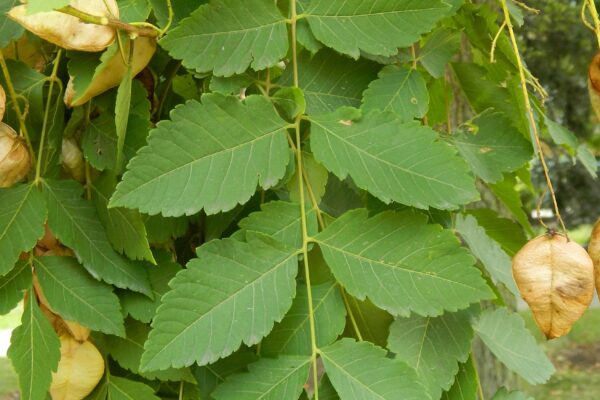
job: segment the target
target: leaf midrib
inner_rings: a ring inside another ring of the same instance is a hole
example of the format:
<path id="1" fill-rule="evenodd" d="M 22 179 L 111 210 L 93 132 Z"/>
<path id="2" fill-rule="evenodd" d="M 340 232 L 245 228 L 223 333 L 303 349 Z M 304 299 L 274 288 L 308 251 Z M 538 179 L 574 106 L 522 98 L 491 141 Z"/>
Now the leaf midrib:
<path id="1" fill-rule="evenodd" d="M 153 357 L 144 363 L 146 368 L 142 368 L 142 372 L 146 370 L 148 366 L 182 336 L 199 323 L 204 320 L 206 316 L 211 314 L 216 309 L 229 301 L 240 293 L 266 277 L 278 271 L 280 267 L 288 262 L 292 258 L 297 256 L 297 252 L 293 252 L 284 259 L 262 274 L 258 275 L 254 280 L 243 286 L 218 303 L 212 306 L 208 311 L 201 315 L 194 321 L 187 326 L 170 340 L 166 343 L 161 345 L 161 350 L 156 353 Z M 169 367 L 175 367 L 171 362 Z M 221 255 L 217 254 L 215 255 L 222 257 Z M 147 352 L 150 349 L 146 349 Z"/>
<path id="2" fill-rule="evenodd" d="M 352 148 L 358 153 L 366 155 L 366 157 L 380 163 L 386 164 L 391 169 L 396 169 L 408 174 L 418 177 L 427 181 L 431 181 L 443 186 L 451 188 L 463 193 L 468 194 L 469 192 L 464 189 L 447 182 L 431 177 L 418 173 L 414 171 L 390 162 L 370 153 L 339 135 L 324 125 L 313 119 L 310 121 L 320 126 L 325 131 L 333 136 L 348 146 Z"/>

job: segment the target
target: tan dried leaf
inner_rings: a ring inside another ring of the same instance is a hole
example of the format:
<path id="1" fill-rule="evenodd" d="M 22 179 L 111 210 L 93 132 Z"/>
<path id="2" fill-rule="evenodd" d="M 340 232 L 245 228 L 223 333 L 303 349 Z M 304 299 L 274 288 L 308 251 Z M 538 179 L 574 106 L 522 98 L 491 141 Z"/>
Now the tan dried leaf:
<path id="1" fill-rule="evenodd" d="M 26 145 L 23 139 L 19 137 L 11 127 L 4 123 L 0 122 L 0 188 L 10 187 L 15 183 L 23 179 L 28 173 L 31 166 L 29 153 Z"/>
<path id="2" fill-rule="evenodd" d="M 68 172 L 71 177 L 76 180 L 83 183 L 85 180 L 85 168 L 82 151 L 80 149 L 76 141 L 72 138 L 64 138 L 62 144 L 61 161 L 62 165 L 66 172 Z"/>
<path id="3" fill-rule="evenodd" d="M 73 83 L 74 77 L 70 77 L 65 93 L 64 99 L 66 106 L 73 107 L 83 105 L 92 98 L 114 87 L 118 86 L 127 72 L 127 66 L 120 52 L 116 52 L 106 63 L 100 72 L 97 72 L 90 84 L 82 94 L 75 92 Z M 134 40 L 134 47 L 132 57 L 132 74 L 135 76 L 144 69 L 151 59 L 156 49 L 157 44 L 156 39 L 147 37 L 139 37 Z M 129 55 L 129 48 L 131 41 L 125 41 L 123 53 Z"/>
<path id="4" fill-rule="evenodd" d="M 593 262 L 583 247 L 559 234 L 547 234 L 529 241 L 513 258 L 512 270 L 514 278 L 522 296 L 531 309 L 536 323 L 548 339 L 556 338 L 567 334 L 574 323 L 578 320 L 588 307 L 592 300 L 594 287 Z"/>
<path id="5" fill-rule="evenodd" d="M 116 35 L 115 30 L 109 26 L 81 22 L 79 18 L 58 11 L 42 12 L 27 15 L 27 4 L 13 7 L 8 13 L 9 17 L 27 29 L 43 39 L 66 49 L 73 50 L 93 52 L 101 51 L 114 42 Z M 70 5 L 79 10 L 95 16 L 104 17 L 111 16 L 118 19 L 119 11 L 116 0 L 71 0 Z"/>
<path id="6" fill-rule="evenodd" d="M 78 400 L 82 399 L 90 393 L 95 387 L 103 376 L 104 370 L 104 361 L 102 355 L 90 341 L 79 342 L 71 337 L 65 335 L 60 337 L 61 347 L 61 358 L 56 372 L 52 374 L 52 383 L 50 389 L 50 393 L 53 400 Z"/>

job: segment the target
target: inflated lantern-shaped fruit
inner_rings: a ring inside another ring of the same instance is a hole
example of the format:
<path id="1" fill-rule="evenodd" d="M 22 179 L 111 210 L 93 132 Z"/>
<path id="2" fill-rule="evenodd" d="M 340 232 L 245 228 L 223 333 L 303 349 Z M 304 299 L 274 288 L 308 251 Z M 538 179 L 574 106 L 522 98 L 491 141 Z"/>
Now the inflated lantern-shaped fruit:
<path id="1" fill-rule="evenodd" d="M 68 174 L 74 179 L 80 182 L 85 182 L 85 166 L 82 152 L 79 147 L 76 140 L 72 138 L 64 138 L 62 142 L 61 161 L 63 167 Z"/>
<path id="2" fill-rule="evenodd" d="M 593 58 L 589 66 L 588 71 L 588 90 L 591 104 L 595 114 L 600 121 L 600 51 Z"/>
<path id="3" fill-rule="evenodd" d="M 28 14 L 26 4 L 14 7 L 9 11 L 8 16 L 28 30 L 45 40 L 66 49 L 73 50 L 93 52 L 101 51 L 114 42 L 116 35 L 115 30 L 107 25 L 86 23 L 77 17 L 56 11 L 43 12 Z M 97 17 L 112 17 L 118 19 L 119 15 L 119 10 L 116 0 L 72 0 L 69 5 L 78 10 Z"/>
<path id="4" fill-rule="evenodd" d="M 2 86 L 0 84 L 0 121 L 3 119 L 5 111 L 6 103 L 6 95 L 4 90 Z"/>
<path id="5" fill-rule="evenodd" d="M 594 266 L 595 276 L 595 283 L 596 289 L 600 296 L 600 218 L 594 226 L 590 239 L 588 246 L 588 252 L 592 260 Z"/>
<path id="6" fill-rule="evenodd" d="M 67 106 L 73 107 L 85 104 L 92 98 L 110 89 L 119 85 L 127 72 L 128 67 L 121 53 L 118 48 L 113 46 L 106 51 L 102 56 L 105 57 L 110 53 L 108 60 L 98 67 L 89 85 L 83 89 L 77 90 L 74 83 L 74 77 L 70 77 L 65 92 L 64 101 Z M 135 76 L 147 66 L 155 52 L 157 43 L 155 38 L 143 37 L 139 37 L 133 40 L 125 40 L 123 46 L 123 54 L 129 54 L 129 50 L 132 43 L 134 47 L 131 62 L 132 75 Z"/>
<path id="7" fill-rule="evenodd" d="M 531 309 L 536 323 L 548 339 L 556 338 L 567 334 L 574 323 L 578 320 L 588 307 L 592 300 L 594 287 L 594 273 L 592 260 L 584 248 L 560 234 L 551 232 L 530 241 L 514 256 L 512 268 L 514 278 L 522 296 Z"/>
<path id="8" fill-rule="evenodd" d="M 0 122 L 0 188 L 10 187 L 15 183 L 23 179 L 28 173 L 31 167 L 30 156 L 24 140 L 9 126 Z"/>
<path id="9" fill-rule="evenodd" d="M 80 342 L 67 335 L 60 336 L 61 348 L 60 346 L 61 356 L 57 371 L 52 374 L 52 382 L 50 388 L 50 393 L 53 400 L 79 400 L 85 398 L 95 387 L 103 376 L 104 370 L 104 361 L 102 356 L 93 344 L 88 341 Z"/>

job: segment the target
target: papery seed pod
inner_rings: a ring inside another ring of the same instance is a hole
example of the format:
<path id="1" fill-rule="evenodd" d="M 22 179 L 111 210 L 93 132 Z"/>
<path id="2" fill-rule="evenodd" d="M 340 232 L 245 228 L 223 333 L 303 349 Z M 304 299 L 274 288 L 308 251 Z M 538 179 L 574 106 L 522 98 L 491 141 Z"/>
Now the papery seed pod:
<path id="1" fill-rule="evenodd" d="M 116 35 L 115 29 L 105 25 L 86 23 L 76 17 L 57 11 L 42 12 L 31 14 L 27 14 L 27 4 L 14 7 L 9 11 L 8 16 L 28 30 L 45 40 L 66 49 L 73 50 L 93 52 L 101 51 L 114 42 Z M 118 19 L 119 9 L 116 0 L 72 0 L 69 5 L 88 14 L 101 17 L 107 17 L 111 16 Z"/>
<path id="2" fill-rule="evenodd" d="M 589 66 L 588 71 L 588 89 L 591 105 L 596 116 L 600 121 L 600 51 L 593 58 Z"/>
<path id="3" fill-rule="evenodd" d="M 104 374 L 104 361 L 102 356 L 95 346 L 90 341 L 79 342 L 66 334 L 60 337 L 61 348 L 60 346 L 61 356 L 57 371 L 52 374 L 52 382 L 50 388 L 50 393 L 53 400 L 79 400 L 85 398 L 96 386 Z"/>
<path id="4" fill-rule="evenodd" d="M 89 338 L 91 331 L 90 329 L 73 321 L 62 320 L 70 335 L 75 339 L 81 342 L 85 341 Z"/>
<path id="5" fill-rule="evenodd" d="M 74 78 L 70 77 L 64 96 L 64 101 L 67 106 L 72 107 L 78 106 L 84 104 L 94 97 L 114 87 L 118 86 L 127 72 L 127 66 L 123 59 L 123 57 L 119 51 L 115 51 L 111 58 L 107 61 L 102 70 L 94 76 L 92 81 L 85 89 L 82 93 L 77 93 L 73 82 Z M 156 49 L 156 39 L 147 37 L 139 37 L 134 40 L 134 47 L 132 57 L 132 74 L 134 76 L 144 69 L 151 59 Z M 129 54 L 129 47 L 132 41 L 128 39 L 123 47 L 123 54 Z"/>
<path id="6" fill-rule="evenodd" d="M 3 119 L 5 111 L 6 103 L 6 94 L 3 87 L 0 84 L 0 121 Z"/>
<path id="7" fill-rule="evenodd" d="M 80 182 L 85 182 L 85 166 L 83 158 L 83 154 L 74 138 L 65 138 L 62 142 L 61 162 L 64 169 L 70 174 L 72 178 Z"/>
<path id="8" fill-rule="evenodd" d="M 594 266 L 595 276 L 595 283 L 596 291 L 600 294 L 600 218 L 595 224 L 592 231 L 588 246 L 588 252 L 592 260 Z"/>
<path id="9" fill-rule="evenodd" d="M 43 73 L 48 61 L 46 57 L 53 52 L 54 45 L 48 42 L 39 39 L 33 35 L 22 35 L 18 40 L 14 41 L 11 45 L 6 47 L 1 50 L 5 58 L 17 60 L 22 63 L 39 72 Z"/>
<path id="10" fill-rule="evenodd" d="M 550 233 L 529 241 L 513 258 L 512 270 L 515 281 L 523 298 L 531 309 L 535 320 L 538 326 L 548 339 L 556 338 L 567 334 L 573 325 L 581 316 L 592 301 L 594 286 L 593 262 L 583 247 L 559 234 Z"/>
<path id="11" fill-rule="evenodd" d="M 29 153 L 25 143 L 10 126 L 0 122 L 0 187 L 9 187 L 21 180 L 28 174 L 31 166 Z"/>

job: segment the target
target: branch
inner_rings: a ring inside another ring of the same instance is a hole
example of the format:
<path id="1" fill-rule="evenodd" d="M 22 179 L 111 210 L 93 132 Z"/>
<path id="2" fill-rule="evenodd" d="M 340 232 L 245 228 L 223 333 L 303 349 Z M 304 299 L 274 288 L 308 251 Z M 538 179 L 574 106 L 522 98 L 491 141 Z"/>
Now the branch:
<path id="1" fill-rule="evenodd" d="M 71 6 L 66 6 L 56 10 L 58 11 L 78 18 L 84 22 L 98 25 L 109 26 L 138 36 L 155 37 L 159 36 L 160 31 L 152 28 L 134 25 L 126 23 L 114 18 L 102 16 L 93 15 L 77 9 Z"/>

